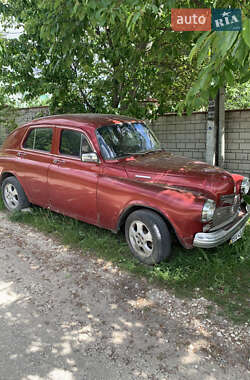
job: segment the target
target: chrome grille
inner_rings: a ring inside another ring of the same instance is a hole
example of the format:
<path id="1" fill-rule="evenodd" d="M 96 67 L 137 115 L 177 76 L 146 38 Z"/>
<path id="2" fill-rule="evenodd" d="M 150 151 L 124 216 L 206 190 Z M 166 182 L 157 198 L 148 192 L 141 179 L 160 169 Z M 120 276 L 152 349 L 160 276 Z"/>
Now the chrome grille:
<path id="1" fill-rule="evenodd" d="M 221 199 L 221 204 L 230 204 L 230 206 L 228 206 L 218 207 L 215 212 L 214 215 L 212 222 L 212 228 L 218 226 L 222 225 L 221 224 L 225 225 L 229 223 L 237 216 L 240 206 L 240 195 L 237 195 L 233 194 L 231 195 L 227 195 L 221 196 L 220 201 Z"/>
<path id="2" fill-rule="evenodd" d="M 227 194 L 229 195 L 224 195 L 220 196 L 220 201 L 221 205 L 227 204 L 229 205 L 233 205 L 240 202 L 240 195 L 238 194 L 239 195 L 233 194 Z"/>

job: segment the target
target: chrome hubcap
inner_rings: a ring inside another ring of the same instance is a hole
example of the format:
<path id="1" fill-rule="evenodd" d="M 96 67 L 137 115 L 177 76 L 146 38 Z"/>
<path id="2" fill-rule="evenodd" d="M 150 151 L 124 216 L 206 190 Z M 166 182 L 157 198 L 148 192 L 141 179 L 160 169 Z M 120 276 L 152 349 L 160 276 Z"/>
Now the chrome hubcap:
<path id="1" fill-rule="evenodd" d="M 152 235 L 148 228 L 145 224 L 138 220 L 137 220 L 132 223 L 131 224 L 129 228 L 129 238 L 132 245 L 134 249 L 137 253 L 146 257 L 150 256 L 152 254 L 153 250 L 153 240 Z"/>
<path id="2" fill-rule="evenodd" d="M 11 184 L 7 184 L 4 189 L 4 197 L 9 209 L 13 209 L 17 208 L 18 204 L 19 204 L 18 193 L 15 187 Z"/>

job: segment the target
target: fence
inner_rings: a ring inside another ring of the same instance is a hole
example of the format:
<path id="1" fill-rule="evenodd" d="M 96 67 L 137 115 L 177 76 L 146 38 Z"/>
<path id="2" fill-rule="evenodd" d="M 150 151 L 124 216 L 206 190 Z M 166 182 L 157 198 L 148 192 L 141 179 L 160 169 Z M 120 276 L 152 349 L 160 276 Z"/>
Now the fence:
<path id="1" fill-rule="evenodd" d="M 159 118 L 155 121 L 151 123 L 151 127 L 154 131 L 160 141 L 168 151 L 191 158 L 205 161 L 206 145 L 207 112 L 196 112 L 189 116 L 185 116 L 180 117 L 175 114 L 167 114 Z M 245 175 L 250 177 L 250 109 L 245 110 L 235 110 L 226 111 L 225 120 L 225 163 L 224 168 L 229 171 Z"/>
<path id="2" fill-rule="evenodd" d="M 20 125 L 28 122 L 34 119 L 39 117 L 48 115 L 49 111 L 48 107 L 44 106 L 45 107 L 37 107 L 23 108 L 17 109 L 14 111 L 15 113 L 14 117 L 16 125 Z M 4 127 L 0 125 L 0 146 L 1 146 L 8 133 L 7 128 Z"/>
<path id="3" fill-rule="evenodd" d="M 152 122 L 151 126 L 158 138 L 166 149 L 171 152 L 198 160 L 205 160 L 206 146 L 207 112 L 196 112 L 189 116 L 185 116 L 180 117 L 175 114 L 167 114 L 158 118 L 157 120 Z M 225 169 L 229 171 L 246 175 L 250 177 L 250 109 L 245 110 L 236 110 L 226 111 L 225 120 Z M 42 115 L 49 115 L 48 107 L 34 107 L 32 108 L 25 108 L 16 110 L 16 116 L 15 120 L 18 125 L 22 124 Z M 6 130 L 0 127 L 0 146 L 6 134 Z"/>

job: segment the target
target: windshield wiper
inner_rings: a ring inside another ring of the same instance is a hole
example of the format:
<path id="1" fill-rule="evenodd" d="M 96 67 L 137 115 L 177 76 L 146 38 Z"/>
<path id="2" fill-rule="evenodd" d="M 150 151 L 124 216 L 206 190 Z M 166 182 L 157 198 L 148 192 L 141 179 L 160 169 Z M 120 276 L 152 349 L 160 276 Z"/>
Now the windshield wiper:
<path id="1" fill-rule="evenodd" d="M 117 159 L 129 157 L 134 156 L 138 153 L 124 153 L 122 154 L 116 155 L 115 159 L 116 158 Z"/>
<path id="2" fill-rule="evenodd" d="M 121 154 L 116 156 L 116 158 L 121 158 L 135 156 L 141 155 L 145 155 L 150 153 L 161 152 L 159 151 L 164 151 L 164 149 L 160 148 L 159 149 L 151 150 L 149 150 L 141 152 L 125 153 Z"/>
<path id="3" fill-rule="evenodd" d="M 150 150 L 149 150 L 144 153 L 153 153 L 162 151 L 165 149 L 159 148 L 158 149 Z"/>
<path id="4" fill-rule="evenodd" d="M 137 154 L 140 155 L 145 155 L 150 153 L 154 153 L 162 151 L 164 151 L 164 149 L 158 148 L 160 149 L 149 150 L 142 152 L 135 153 L 137 156 Z"/>

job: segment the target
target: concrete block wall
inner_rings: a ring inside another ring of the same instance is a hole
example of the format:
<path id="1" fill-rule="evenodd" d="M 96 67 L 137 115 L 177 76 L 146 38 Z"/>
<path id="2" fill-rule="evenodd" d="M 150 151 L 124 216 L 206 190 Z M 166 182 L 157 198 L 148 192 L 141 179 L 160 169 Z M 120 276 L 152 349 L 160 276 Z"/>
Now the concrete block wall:
<path id="1" fill-rule="evenodd" d="M 33 120 L 33 119 L 49 115 L 49 108 L 46 106 L 41 106 L 43 107 L 39 107 L 21 108 L 16 110 L 16 112 L 15 121 L 18 126 L 26 123 Z"/>
<path id="2" fill-rule="evenodd" d="M 225 120 L 226 127 L 225 130 L 225 163 L 224 167 L 229 171 L 241 174 L 250 177 L 250 110 L 240 110 L 238 111 L 226 111 Z"/>
<path id="3" fill-rule="evenodd" d="M 0 125 L 0 147 L 7 136 L 8 132 L 7 131 L 5 127 L 4 129 L 4 127 Z"/>
<path id="4" fill-rule="evenodd" d="M 40 107 L 22 108 L 14 110 L 15 113 L 14 118 L 14 119 L 17 126 L 24 124 L 36 118 L 49 115 L 49 108 L 45 106 Z M 0 124 L 0 147 L 7 136 L 9 132 L 7 129 Z"/>
<path id="5" fill-rule="evenodd" d="M 159 118 L 151 123 L 151 127 L 162 144 L 167 150 L 176 154 L 199 160 L 205 160 L 206 144 L 206 120 L 207 114 L 204 112 L 198 112 L 188 116 L 184 116 L 180 117 L 175 114 L 167 114 Z"/>
<path id="6" fill-rule="evenodd" d="M 191 158 L 205 161 L 206 153 L 206 140 L 207 112 L 196 112 L 189 116 L 185 116 L 180 117 L 175 114 L 167 114 L 159 118 L 151 123 L 151 127 L 162 144 L 168 151 Z M 228 171 L 241 174 L 250 177 L 250 109 L 245 110 L 230 110 L 226 111 L 225 120 L 225 161 L 224 168 Z"/>

